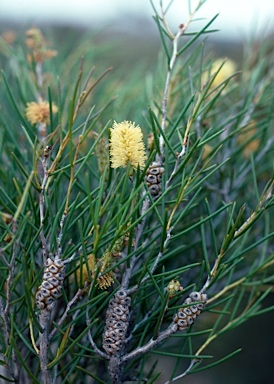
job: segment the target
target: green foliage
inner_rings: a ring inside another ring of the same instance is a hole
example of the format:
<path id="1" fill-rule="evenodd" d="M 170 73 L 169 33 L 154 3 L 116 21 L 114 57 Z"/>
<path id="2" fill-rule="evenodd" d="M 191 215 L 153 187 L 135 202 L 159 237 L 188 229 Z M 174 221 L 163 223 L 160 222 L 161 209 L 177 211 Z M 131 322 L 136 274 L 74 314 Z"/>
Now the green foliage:
<path id="1" fill-rule="evenodd" d="M 208 355 L 206 350 L 211 343 L 250 318 L 272 310 L 263 306 L 264 300 L 272 291 L 274 258 L 273 247 L 273 141 L 274 133 L 273 118 L 274 88 L 272 63 L 274 54 L 262 43 L 258 49 L 258 61 L 246 54 L 243 68 L 222 78 L 225 62 L 214 68 L 214 60 L 202 39 L 204 34 L 209 32 L 215 17 L 191 37 L 171 35 L 166 23 L 165 14 L 159 15 L 156 10 L 155 19 L 163 46 L 157 69 L 145 78 L 141 66 L 131 67 L 127 75 L 103 66 L 102 56 L 113 53 L 112 46 L 93 43 L 90 37 L 70 49 L 58 46 L 58 56 L 39 61 L 22 40 L 11 46 L 2 39 L 0 46 L 2 64 L 0 130 L 0 239 L 1 331 L 0 336 L 1 360 L 1 378 L 7 382 L 28 383 L 41 382 L 39 349 L 43 330 L 35 302 L 35 295 L 42 280 L 45 256 L 59 255 L 66 263 L 66 277 L 49 325 L 48 369 L 57 383 L 109 383 L 108 361 L 100 353 L 108 303 L 128 275 L 127 283 L 123 285 L 131 297 L 131 315 L 126 354 L 145 346 L 171 324 L 173 316 L 183 305 L 183 300 L 194 290 L 208 293 L 208 303 L 194 325 L 185 332 L 178 331 L 164 341 L 126 361 L 123 374 L 126 380 L 154 382 L 161 379 L 161 369 L 157 364 L 158 355 L 173 357 L 174 369 L 169 374 L 170 380 L 211 367 L 235 355 L 239 350 L 219 356 Z M 118 122 L 125 120 L 134 121 L 141 126 L 146 140 L 153 137 L 145 170 L 138 170 L 132 174 L 130 167 L 115 170 L 110 167 L 108 151 L 109 130 L 114 119 Z M 155 156 L 162 160 L 164 168 L 161 197 L 153 201 L 145 182 L 145 173 Z M 49 123 L 32 124 L 26 117 L 25 109 L 28 103 L 43 99 L 50 103 Z M 184 288 L 170 297 L 167 292 L 167 285 L 176 278 Z M 178 51 L 174 52 L 174 41 L 178 42 Z M 180 363 L 187 362 L 183 372 Z M 184 28 L 192 21 L 192 14 Z M 167 99 L 164 107 L 165 90 Z M 149 204 L 143 209 L 148 198 Z"/>

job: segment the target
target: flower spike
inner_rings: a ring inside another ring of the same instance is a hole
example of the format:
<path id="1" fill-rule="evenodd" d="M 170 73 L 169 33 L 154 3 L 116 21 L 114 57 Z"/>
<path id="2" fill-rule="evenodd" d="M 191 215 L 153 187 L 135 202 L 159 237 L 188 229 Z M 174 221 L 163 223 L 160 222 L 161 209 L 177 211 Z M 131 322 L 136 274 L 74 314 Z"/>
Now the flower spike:
<path id="1" fill-rule="evenodd" d="M 145 148 L 143 141 L 143 135 L 140 127 L 131 122 L 127 121 L 122 121 L 124 122 L 118 123 L 114 122 L 113 127 L 109 130 L 111 131 L 110 146 L 111 166 L 112 168 L 125 167 L 130 163 L 133 169 L 137 169 L 138 165 L 141 169 L 144 168 L 146 159 Z"/>

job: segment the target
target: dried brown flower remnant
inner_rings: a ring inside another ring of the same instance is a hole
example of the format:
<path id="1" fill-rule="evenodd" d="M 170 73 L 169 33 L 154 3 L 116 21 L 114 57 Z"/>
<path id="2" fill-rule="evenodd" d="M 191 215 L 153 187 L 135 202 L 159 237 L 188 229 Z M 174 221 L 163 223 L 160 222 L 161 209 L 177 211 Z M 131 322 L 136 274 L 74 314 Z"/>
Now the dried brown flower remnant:
<path id="1" fill-rule="evenodd" d="M 36 28 L 32 28 L 26 31 L 26 41 L 25 41 L 28 48 L 30 49 L 31 53 L 28 58 L 29 58 L 29 61 L 42 62 L 46 59 L 48 59 L 56 56 L 57 55 L 57 51 L 47 49 L 47 44 L 40 29 Z"/>
<path id="2" fill-rule="evenodd" d="M 84 263 L 76 272 L 76 277 L 77 281 L 81 286 L 88 285 L 91 283 L 91 278 L 94 279 L 97 271 L 98 265 L 98 261 L 95 260 L 95 258 L 94 254 L 90 254 L 87 258 L 87 263 Z M 113 278 L 115 275 L 113 271 L 110 271 L 106 273 L 104 273 L 104 267 L 100 267 L 101 269 L 97 277 L 97 284 L 100 289 L 106 289 L 111 286 L 114 282 Z"/>
<path id="3" fill-rule="evenodd" d="M 97 284 L 100 289 L 106 289 L 111 286 L 114 282 L 115 272 L 111 271 L 105 272 L 107 269 L 111 268 L 113 264 L 120 255 L 123 248 L 128 244 L 129 236 L 129 232 L 127 232 L 117 239 L 114 244 L 111 250 L 107 249 L 104 253 L 99 259 L 95 259 L 95 255 L 91 254 L 87 256 L 87 262 L 84 262 L 76 272 L 76 277 L 78 284 L 82 285 L 87 283 L 88 285 L 91 281 L 91 277 L 93 279 L 97 276 Z M 127 226 L 131 225 L 129 222 Z M 99 267 L 99 273 L 97 273 Z"/>
<path id="4" fill-rule="evenodd" d="M 31 102 L 27 103 L 26 112 L 25 110 L 27 120 L 32 124 L 42 123 L 45 124 L 49 124 L 50 118 L 50 106 L 48 102 L 42 101 L 38 103 L 36 102 Z M 52 114 L 55 114 L 58 110 L 57 106 L 53 103 L 52 106 Z"/>
<path id="5" fill-rule="evenodd" d="M 5 212 L 0 212 L 0 217 L 6 224 L 10 224 L 12 222 L 13 218 L 14 217 L 10 214 Z M 12 236 L 10 232 L 7 232 L 3 240 L 7 243 L 8 243 L 12 240 Z"/>
<path id="6" fill-rule="evenodd" d="M 16 32 L 13 30 L 9 30 L 11 29 L 7 30 L 2 33 L 2 37 L 5 42 L 10 45 L 13 44 L 16 38 Z"/>
<path id="7" fill-rule="evenodd" d="M 11 214 L 4 212 L 0 212 L 0 216 L 5 222 L 7 224 L 11 223 L 13 219 L 13 216 Z"/>
<path id="8" fill-rule="evenodd" d="M 113 277 L 115 276 L 114 272 L 110 271 L 110 272 L 103 274 L 99 274 L 99 276 L 97 278 L 97 282 L 100 289 L 106 289 L 111 286 L 114 282 L 114 281 Z"/>

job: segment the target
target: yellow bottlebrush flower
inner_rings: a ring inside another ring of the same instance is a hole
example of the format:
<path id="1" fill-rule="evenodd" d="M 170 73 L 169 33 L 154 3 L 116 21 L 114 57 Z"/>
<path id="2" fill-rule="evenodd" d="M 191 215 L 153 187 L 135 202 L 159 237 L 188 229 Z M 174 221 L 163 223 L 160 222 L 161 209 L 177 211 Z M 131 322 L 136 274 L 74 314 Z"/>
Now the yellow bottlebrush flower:
<path id="1" fill-rule="evenodd" d="M 90 254 L 87 258 L 87 265 L 86 263 L 82 264 L 80 268 L 76 271 L 76 279 L 78 284 L 82 283 L 83 287 L 85 284 L 88 285 L 91 283 L 90 276 L 90 274 L 93 280 L 96 274 L 98 266 L 98 261 L 95 258 L 94 254 Z M 100 271 L 97 277 L 97 285 L 98 285 L 100 289 L 106 289 L 111 286 L 114 282 L 113 276 L 114 277 L 115 276 L 114 272 L 110 271 L 106 273 L 104 273 L 105 266 L 100 265 Z M 99 263 L 102 264 L 100 261 Z"/>
<path id="2" fill-rule="evenodd" d="M 132 168 L 136 169 L 139 165 L 141 169 L 144 168 L 146 159 L 145 148 L 143 140 L 143 135 L 140 127 L 131 122 L 127 121 L 122 121 L 124 122 L 118 123 L 114 122 L 113 127 L 109 130 L 111 131 L 110 146 L 111 166 L 112 168 L 125 167 L 130 163 Z"/>
<path id="3" fill-rule="evenodd" d="M 50 107 L 48 102 L 42 101 L 38 103 L 36 102 L 31 102 L 27 103 L 26 112 L 25 110 L 27 120 L 32 124 L 40 123 L 49 124 L 50 111 Z M 52 114 L 55 114 L 58 110 L 57 106 L 53 103 L 52 106 Z"/>
<path id="4" fill-rule="evenodd" d="M 209 77 L 213 75 L 219 70 L 219 71 L 215 77 L 211 85 L 211 88 L 215 88 L 219 85 L 229 77 L 235 73 L 237 68 L 236 64 L 233 60 L 224 58 L 221 58 L 214 61 L 210 70 L 209 76 L 208 77 L 208 73 L 204 73 L 202 77 L 202 83 L 206 83 Z M 222 69 L 221 67 L 220 71 L 219 69 L 223 63 Z"/>
<path id="5" fill-rule="evenodd" d="M 99 275 L 97 279 L 97 282 L 100 289 L 106 289 L 111 286 L 114 282 L 113 275 L 114 277 L 114 273 L 111 271 L 107 273 L 106 273 L 103 275 Z"/>

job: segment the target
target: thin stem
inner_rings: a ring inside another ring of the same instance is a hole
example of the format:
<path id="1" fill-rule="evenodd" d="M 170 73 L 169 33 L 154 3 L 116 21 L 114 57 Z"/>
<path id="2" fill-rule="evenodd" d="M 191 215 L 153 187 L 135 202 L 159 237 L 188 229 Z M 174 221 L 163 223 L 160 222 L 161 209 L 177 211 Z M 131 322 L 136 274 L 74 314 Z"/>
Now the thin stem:
<path id="1" fill-rule="evenodd" d="M 181 374 L 177 376 L 172 379 L 165 382 L 164 384 L 169 384 L 178 380 L 186 376 L 190 371 L 196 363 L 200 362 L 200 359 L 192 359 L 187 369 Z"/>
<path id="2" fill-rule="evenodd" d="M 99 349 L 93 339 L 90 329 L 88 332 L 88 336 L 90 343 L 93 348 L 95 352 L 96 353 L 100 356 L 107 360 L 111 359 L 110 358 L 108 355 Z M 88 305 L 86 308 L 86 323 L 88 327 L 89 327 L 91 323 L 88 312 Z"/>
<path id="3" fill-rule="evenodd" d="M 60 258 L 61 258 L 62 250 L 61 241 L 62 243 L 63 231 L 64 222 L 67 216 L 65 212 L 64 212 L 61 219 L 60 224 L 60 229 L 59 234 L 57 238 L 57 257 Z"/>
<path id="4" fill-rule="evenodd" d="M 42 309 L 40 313 L 39 320 L 42 330 L 40 334 L 40 352 L 39 356 L 40 360 L 40 367 L 42 374 L 43 380 L 43 384 L 52 384 L 52 378 L 51 373 L 48 369 L 49 358 L 48 354 L 49 342 L 49 330 L 50 316 L 50 312 L 46 309 Z"/>
<path id="5" fill-rule="evenodd" d="M 192 20 L 195 14 L 204 2 L 205 1 L 200 0 L 193 12 L 190 13 L 187 22 L 184 24 L 180 24 L 179 28 L 175 36 L 171 33 L 166 20 L 165 15 L 162 9 L 162 20 L 167 32 L 173 40 L 172 54 L 170 60 L 166 78 L 165 85 L 162 102 L 162 117 L 161 128 L 164 133 L 166 128 L 167 112 L 167 102 L 171 81 L 171 77 L 178 55 L 178 42 L 180 37 L 184 34 Z M 156 159 L 157 162 L 163 163 L 164 157 L 164 139 L 161 133 L 159 138 L 160 150 L 160 154 L 157 154 Z M 188 137 L 188 129 L 186 132 L 184 139 L 184 145 L 181 154 L 179 155 L 181 159 L 185 152 L 187 143 Z"/>
<path id="6" fill-rule="evenodd" d="M 68 213 L 68 209 L 71 192 L 75 178 L 74 176 L 75 166 L 77 160 L 80 144 L 81 144 L 82 136 L 79 136 L 78 141 L 75 152 L 72 164 L 71 163 L 70 174 L 70 179 L 68 188 L 67 193 L 65 208 L 64 212 L 64 216 L 66 216 Z"/>
<path id="7" fill-rule="evenodd" d="M 48 257 L 47 242 L 44 232 L 44 220 L 45 204 L 45 200 L 44 195 L 49 176 L 47 167 L 48 163 L 48 158 L 47 156 L 43 156 L 42 161 L 43 170 L 44 174 L 39 197 L 40 219 L 40 226 L 41 228 L 40 232 L 40 236 L 42 247 L 43 263 L 45 264 L 46 261 Z"/>
<path id="8" fill-rule="evenodd" d="M 161 127 L 163 132 L 164 132 L 166 127 L 167 111 L 167 102 L 168 94 L 170 86 L 171 78 L 172 71 L 174 67 L 176 61 L 178 49 L 178 41 L 180 37 L 181 37 L 185 30 L 182 24 L 174 38 L 173 43 L 173 50 L 167 74 L 164 91 L 162 102 L 162 120 Z M 159 155 L 157 155 L 156 159 L 156 161 L 163 163 L 164 155 L 164 139 L 162 135 L 161 134 L 159 140 L 160 144 L 160 158 L 157 158 Z"/>
<path id="9" fill-rule="evenodd" d="M 162 250 L 160 251 L 159 252 L 150 271 L 150 274 L 153 274 L 157 267 L 162 257 L 164 250 L 166 249 L 169 242 L 172 236 L 171 237 L 171 232 L 172 228 L 168 229 L 170 230 L 167 230 L 166 238 L 164 242 Z M 144 284 L 150 277 L 150 275 L 146 275 L 142 280 L 140 284 L 133 287 L 127 290 L 127 294 L 131 294 L 137 291 L 139 287 L 140 286 Z"/>
<path id="10" fill-rule="evenodd" d="M 130 261 L 130 265 L 129 266 L 125 271 L 122 278 L 121 287 L 122 289 L 127 290 L 133 271 L 135 265 L 137 260 L 137 256 L 133 256 Z M 144 216 L 142 220 L 139 224 L 136 232 L 135 239 L 134 250 L 137 250 L 139 245 L 140 239 L 143 233 L 146 221 L 147 216 Z M 150 206 L 150 201 L 148 197 L 146 197 L 143 203 L 141 212 L 141 216 L 142 216 L 146 213 Z"/>
<path id="11" fill-rule="evenodd" d="M 86 288 L 81 288 L 83 289 L 78 289 L 78 290 L 74 296 L 68 303 L 64 312 L 62 316 L 58 322 L 58 327 L 60 327 L 66 319 L 71 308 L 79 299 L 83 294 L 84 293 Z M 57 328 L 54 328 L 49 335 L 49 339 L 50 341 L 57 331 Z"/>
<path id="12" fill-rule="evenodd" d="M 151 339 L 148 343 L 143 346 L 137 348 L 131 352 L 122 357 L 122 362 L 123 362 L 127 361 L 140 355 L 146 353 L 153 348 L 159 344 L 159 343 L 168 338 L 173 334 L 177 332 L 178 328 L 177 324 L 173 322 L 172 322 L 170 326 L 164 331 L 158 334 L 158 337 L 155 339 Z"/>
<path id="13" fill-rule="evenodd" d="M 42 68 L 43 70 L 43 64 L 41 61 L 37 61 L 35 65 L 35 71 L 37 82 L 38 91 L 36 92 L 38 93 L 37 97 L 37 101 L 40 102 L 42 100 L 42 96 L 43 80 L 43 73 Z"/>
<path id="14" fill-rule="evenodd" d="M 43 91 L 43 63 L 39 61 L 35 63 L 35 71 L 37 82 L 37 102 L 40 103 L 43 99 L 42 95 Z M 46 124 L 44 123 L 39 123 L 37 128 L 38 136 L 38 140 L 41 142 L 45 141 L 46 135 Z"/>
<path id="15" fill-rule="evenodd" d="M 8 264 L 9 274 L 6 281 L 6 303 L 5 308 L 1 299 L 0 306 L 1 306 L 0 310 L 2 315 L 4 326 L 4 334 L 6 346 L 8 347 L 10 343 L 11 333 L 10 319 L 11 291 L 11 285 L 14 277 L 15 269 L 15 263 L 17 254 L 18 246 L 18 242 L 16 239 L 13 244 L 13 247 L 11 260 Z M 13 365 L 9 364 L 5 357 L 6 366 L 10 374 L 13 378 L 15 382 L 18 382 L 19 369 L 19 365 L 16 357 L 13 350 L 12 355 Z M 15 236 L 16 228 L 16 223 L 17 222 L 13 221 L 12 226 L 12 232 Z"/>

